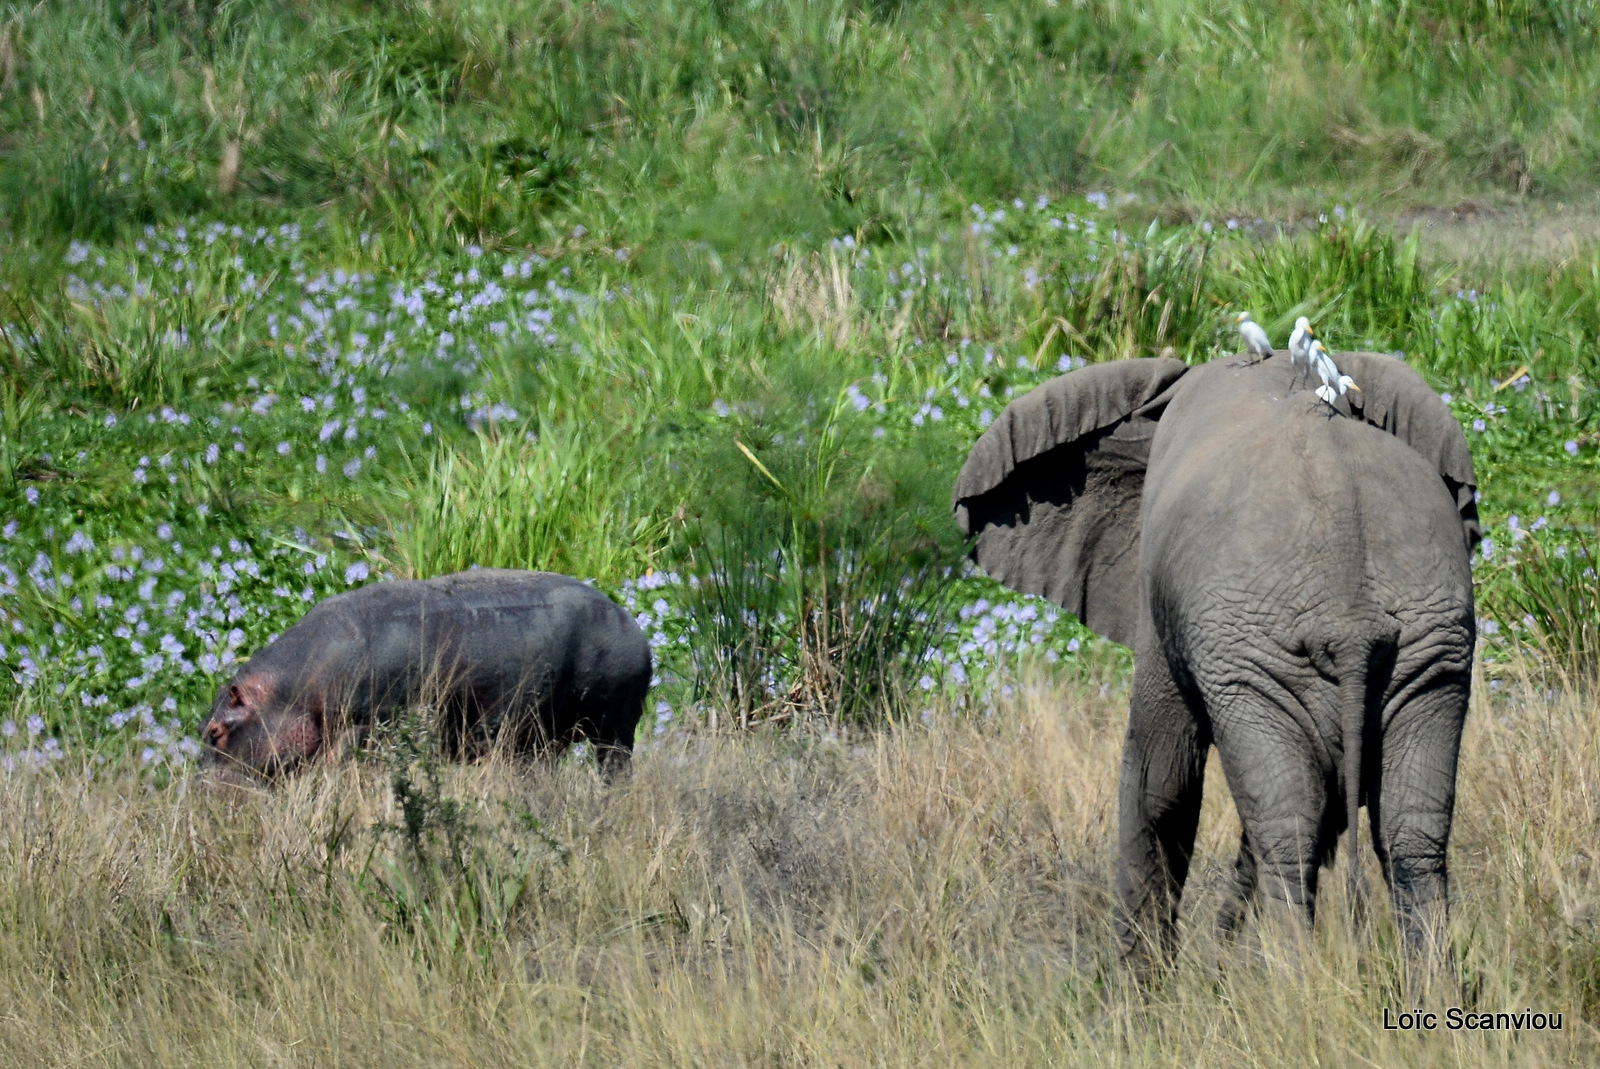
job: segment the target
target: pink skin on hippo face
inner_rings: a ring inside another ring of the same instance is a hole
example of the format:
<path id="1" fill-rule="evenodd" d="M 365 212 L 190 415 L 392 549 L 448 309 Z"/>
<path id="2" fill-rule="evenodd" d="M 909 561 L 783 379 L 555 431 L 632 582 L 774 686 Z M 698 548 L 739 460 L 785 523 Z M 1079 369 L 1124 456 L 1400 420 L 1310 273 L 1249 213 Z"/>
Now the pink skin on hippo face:
<path id="1" fill-rule="evenodd" d="M 232 779 L 260 777 L 270 778 L 291 769 L 316 755 L 323 746 L 323 704 L 320 693 L 313 690 L 303 691 L 285 702 L 271 678 L 263 674 L 245 672 L 237 677 L 220 692 L 201 731 L 205 746 L 202 764 L 221 777 Z"/>

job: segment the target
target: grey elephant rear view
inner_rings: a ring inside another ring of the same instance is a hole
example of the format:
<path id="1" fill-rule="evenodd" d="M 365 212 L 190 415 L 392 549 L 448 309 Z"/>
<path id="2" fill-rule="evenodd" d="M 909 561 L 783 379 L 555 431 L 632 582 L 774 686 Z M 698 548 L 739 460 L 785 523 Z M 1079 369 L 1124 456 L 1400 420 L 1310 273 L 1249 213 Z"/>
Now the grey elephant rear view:
<path id="1" fill-rule="evenodd" d="M 581 738 L 592 742 L 608 774 L 626 766 L 652 673 L 649 645 L 633 618 L 603 594 L 574 579 L 551 573 L 482 569 L 425 580 L 376 583 L 320 602 L 304 618 L 248 661 L 221 690 L 202 729 L 206 744 L 202 762 L 217 774 L 270 776 L 289 771 L 323 752 L 346 731 L 359 732 L 409 706 L 427 702 L 437 708 L 443 746 L 454 757 L 475 757 L 497 746 L 516 754 L 547 754 Z"/>
<path id="2" fill-rule="evenodd" d="M 1120 784 L 1119 930 L 1125 953 L 1142 973 L 1174 950 L 1176 911 L 1195 841 L 1206 754 L 1216 744 L 1243 826 L 1234 898 L 1221 923 L 1235 926 L 1258 888 L 1309 924 L 1314 917 L 1319 870 L 1365 801 L 1377 850 L 1407 946 L 1439 963 L 1446 952 L 1447 851 L 1475 635 L 1469 551 L 1478 538 L 1472 462 L 1459 423 L 1421 377 L 1398 360 L 1376 354 L 1340 353 L 1339 363 L 1362 387 L 1330 408 L 1305 391 L 1291 392 L 1293 369 L 1282 351 L 1256 364 L 1218 362 L 1192 369 L 1174 360 L 1144 359 L 1094 366 L 1052 380 L 1013 403 L 974 447 L 954 491 L 957 519 L 975 540 L 974 557 L 989 574 L 1016 589 L 1052 598 L 1101 634 L 1135 649 L 1136 667 Z M 1351 890 L 1360 893 L 1352 850 Z"/>

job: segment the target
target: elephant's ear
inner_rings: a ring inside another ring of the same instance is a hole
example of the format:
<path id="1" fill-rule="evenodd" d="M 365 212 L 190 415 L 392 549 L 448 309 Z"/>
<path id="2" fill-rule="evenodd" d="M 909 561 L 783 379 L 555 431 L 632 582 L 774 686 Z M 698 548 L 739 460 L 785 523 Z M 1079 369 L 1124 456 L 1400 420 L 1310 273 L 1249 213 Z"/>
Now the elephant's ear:
<path id="1" fill-rule="evenodd" d="M 974 445 L 953 491 L 956 521 L 975 542 L 972 557 L 992 577 L 1017 591 L 1044 596 L 1079 617 L 1092 630 L 1121 644 L 1132 645 L 1137 621 L 1137 560 L 1142 489 L 1156 422 L 1174 386 L 1188 367 L 1171 358 L 1146 358 L 1095 365 L 1050 380 L 1011 403 Z"/>
<path id="2" fill-rule="evenodd" d="M 1339 353 L 1335 358 L 1342 372 L 1351 376 L 1360 389 L 1345 396 L 1352 398 L 1351 414 L 1403 440 L 1435 466 L 1456 503 L 1468 549 L 1475 547 L 1482 537 L 1475 500 L 1477 487 L 1472 458 L 1461 426 L 1446 403 L 1415 370 L 1397 358 L 1370 352 Z"/>

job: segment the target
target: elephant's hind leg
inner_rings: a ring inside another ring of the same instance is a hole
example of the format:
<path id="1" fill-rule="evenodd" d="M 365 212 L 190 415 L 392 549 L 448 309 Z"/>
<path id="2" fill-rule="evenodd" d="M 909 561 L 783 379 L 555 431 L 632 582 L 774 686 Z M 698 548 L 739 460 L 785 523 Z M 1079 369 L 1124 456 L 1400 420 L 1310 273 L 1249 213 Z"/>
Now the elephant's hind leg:
<path id="1" fill-rule="evenodd" d="M 1116 886 L 1118 898 L 1117 927 L 1124 958 L 1141 978 L 1148 977 L 1159 962 L 1169 961 L 1176 947 L 1177 908 L 1193 851 L 1201 806 L 1205 759 L 1210 742 L 1205 724 L 1181 694 L 1162 656 L 1155 654 L 1138 658 L 1120 780 L 1120 858 Z"/>
<path id="2" fill-rule="evenodd" d="M 1447 968 L 1449 960 L 1447 852 L 1453 814 L 1458 749 L 1467 701 L 1467 682 L 1451 681 L 1418 694 L 1391 715 L 1382 740 L 1381 774 L 1376 783 L 1369 782 L 1369 808 L 1374 844 L 1390 888 L 1393 906 L 1409 959 L 1437 971 Z"/>
<path id="3" fill-rule="evenodd" d="M 1295 722 L 1250 686 L 1226 687 L 1210 701 L 1216 741 L 1243 827 L 1240 865 L 1235 877 L 1238 891 L 1256 890 L 1260 914 L 1308 928 L 1314 919 L 1318 874 L 1328 840 L 1327 783 L 1312 747 Z"/>

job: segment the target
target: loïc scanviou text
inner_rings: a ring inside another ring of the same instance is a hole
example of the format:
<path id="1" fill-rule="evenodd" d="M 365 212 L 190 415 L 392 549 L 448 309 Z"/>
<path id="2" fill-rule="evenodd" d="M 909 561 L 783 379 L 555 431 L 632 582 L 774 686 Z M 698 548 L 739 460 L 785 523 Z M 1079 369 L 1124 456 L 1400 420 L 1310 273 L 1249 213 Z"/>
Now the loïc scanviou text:
<path id="1" fill-rule="evenodd" d="M 1385 1006 L 1383 1013 L 1383 1030 L 1410 1031 L 1436 1031 L 1441 1025 L 1449 1031 L 1563 1031 L 1563 1012 L 1534 1011 L 1530 1008 L 1514 1012 L 1479 1012 L 1466 1010 L 1460 1007 L 1450 1007 L 1441 1013 L 1419 1009 L 1396 1012 Z"/>

